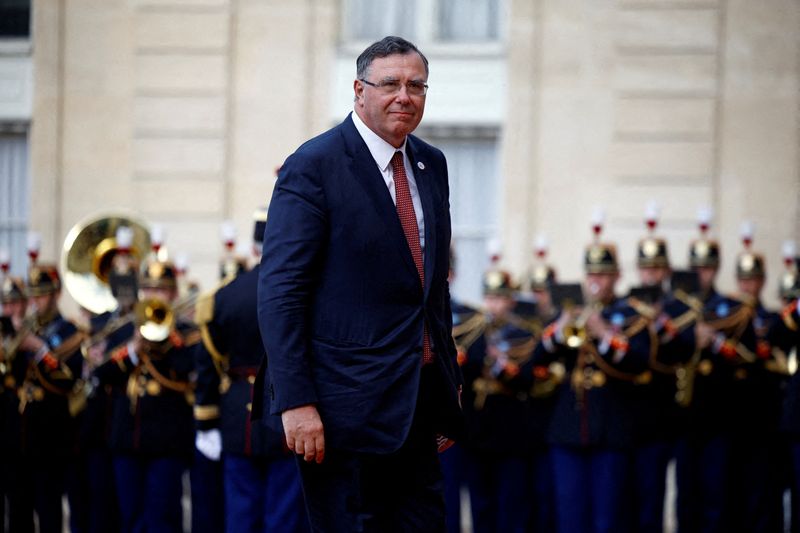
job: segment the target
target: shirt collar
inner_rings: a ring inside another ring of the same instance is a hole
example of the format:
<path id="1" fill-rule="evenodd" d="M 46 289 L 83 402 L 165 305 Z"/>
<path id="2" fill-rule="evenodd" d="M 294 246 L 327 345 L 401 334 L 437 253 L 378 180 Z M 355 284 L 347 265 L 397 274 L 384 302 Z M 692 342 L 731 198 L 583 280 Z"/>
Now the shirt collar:
<path id="1" fill-rule="evenodd" d="M 406 156 L 407 137 L 401 148 L 396 148 L 380 137 L 365 124 L 356 113 L 352 111 L 351 115 L 353 122 L 357 130 L 366 144 L 373 158 L 382 172 L 386 171 L 395 152 L 399 150 Z"/>

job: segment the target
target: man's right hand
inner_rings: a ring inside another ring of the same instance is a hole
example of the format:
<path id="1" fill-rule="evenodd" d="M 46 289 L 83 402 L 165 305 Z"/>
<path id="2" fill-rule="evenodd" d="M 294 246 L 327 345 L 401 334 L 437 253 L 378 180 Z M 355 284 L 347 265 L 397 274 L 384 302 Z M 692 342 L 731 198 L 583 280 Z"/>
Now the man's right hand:
<path id="1" fill-rule="evenodd" d="M 284 411 L 281 416 L 288 448 L 298 454 L 303 456 L 306 462 L 314 461 L 319 464 L 324 460 L 325 445 L 323 424 L 315 405 L 306 405 Z"/>

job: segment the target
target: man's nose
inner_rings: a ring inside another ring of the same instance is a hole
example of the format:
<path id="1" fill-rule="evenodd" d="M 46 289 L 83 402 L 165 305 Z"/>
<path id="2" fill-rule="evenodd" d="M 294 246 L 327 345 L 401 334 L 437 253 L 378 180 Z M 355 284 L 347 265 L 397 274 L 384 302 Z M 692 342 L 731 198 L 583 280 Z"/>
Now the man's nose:
<path id="1" fill-rule="evenodd" d="M 408 88 L 406 84 L 401 84 L 399 89 L 395 95 L 395 100 L 399 102 L 406 102 L 410 101 L 410 96 L 408 92 Z"/>

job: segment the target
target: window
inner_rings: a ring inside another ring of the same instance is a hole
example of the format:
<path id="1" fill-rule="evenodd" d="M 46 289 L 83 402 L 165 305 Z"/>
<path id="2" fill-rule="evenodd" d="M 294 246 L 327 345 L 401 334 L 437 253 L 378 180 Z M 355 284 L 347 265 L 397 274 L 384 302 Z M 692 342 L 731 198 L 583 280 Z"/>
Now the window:
<path id="1" fill-rule="evenodd" d="M 30 24 L 31 4 L 31 0 L 0 0 L 0 38 L 23 38 L 30 36 Z"/>
<path id="2" fill-rule="evenodd" d="M 451 288 L 452 296 L 460 301 L 479 305 L 482 300 L 482 276 L 489 264 L 487 249 L 488 241 L 498 234 L 499 224 L 500 183 L 498 177 L 498 142 L 496 136 L 489 137 L 483 136 L 467 138 L 453 135 L 447 136 L 434 133 L 426 136 L 423 131 L 422 136 L 432 144 L 442 150 L 447 159 L 449 176 L 452 232 L 452 244 L 456 259 L 456 275 Z"/>
<path id="3" fill-rule="evenodd" d="M 375 41 L 387 35 L 400 35 L 422 46 L 428 47 L 431 43 L 452 44 L 483 44 L 498 43 L 503 39 L 504 21 L 507 15 L 507 0 L 342 0 L 343 13 L 342 20 L 343 41 L 347 43 L 361 43 Z M 464 53 L 475 52 L 470 50 Z"/>
<path id="4" fill-rule="evenodd" d="M 438 38 L 442 41 L 495 41 L 499 39 L 500 17 L 500 2 L 496 0 L 438 0 Z"/>
<path id="5" fill-rule="evenodd" d="M 5 249 L 10 253 L 12 274 L 23 276 L 27 268 L 27 237 L 29 208 L 28 199 L 28 142 L 25 134 L 0 134 L 0 249 Z"/>
<path id="6" fill-rule="evenodd" d="M 415 0 L 349 0 L 346 12 L 349 29 L 348 34 L 352 40 L 365 41 L 375 41 L 387 35 L 401 35 L 410 40 L 415 40 Z"/>

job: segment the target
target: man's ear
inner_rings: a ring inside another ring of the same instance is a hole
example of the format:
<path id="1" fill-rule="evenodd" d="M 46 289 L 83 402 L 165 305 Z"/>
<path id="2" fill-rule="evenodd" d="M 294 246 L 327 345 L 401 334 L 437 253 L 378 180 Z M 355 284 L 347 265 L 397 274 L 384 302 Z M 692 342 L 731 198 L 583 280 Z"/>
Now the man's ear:
<path id="1" fill-rule="evenodd" d="M 360 80 L 356 79 L 353 84 L 354 92 L 354 102 L 358 103 L 359 105 L 363 105 L 364 84 Z"/>

